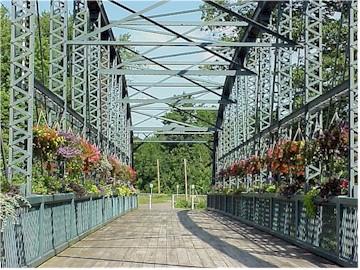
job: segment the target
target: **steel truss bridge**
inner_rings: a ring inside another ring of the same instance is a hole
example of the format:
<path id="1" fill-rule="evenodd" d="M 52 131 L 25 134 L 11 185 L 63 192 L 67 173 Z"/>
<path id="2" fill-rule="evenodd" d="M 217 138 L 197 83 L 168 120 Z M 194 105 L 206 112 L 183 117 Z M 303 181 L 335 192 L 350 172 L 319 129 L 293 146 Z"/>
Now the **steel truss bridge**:
<path id="1" fill-rule="evenodd" d="M 199 10 L 180 10 L 164 13 L 153 13 L 156 9 L 169 3 L 165 1 L 150 2 L 143 9 L 135 10 L 122 1 L 109 0 L 112 9 L 127 13 L 125 17 L 110 21 L 102 1 L 74 0 L 73 26 L 71 38 L 67 35 L 69 26 L 69 2 L 65 0 L 52 0 L 50 7 L 50 63 L 48 87 L 35 77 L 35 43 L 37 10 L 35 1 L 11 0 L 11 75 L 9 157 L 9 177 L 19 174 L 27 176 L 27 190 L 31 190 L 32 160 L 32 127 L 37 120 L 35 105 L 46 107 L 46 114 L 49 124 L 57 123 L 84 135 L 106 153 L 117 155 L 124 163 L 131 164 L 134 144 L 134 135 L 165 134 L 213 134 L 212 147 L 213 155 L 213 180 L 215 184 L 217 173 L 239 159 L 258 153 L 263 153 L 279 137 L 293 139 L 298 133 L 292 135 L 294 124 L 307 141 L 324 126 L 324 111 L 341 100 L 348 112 L 348 121 L 350 125 L 348 167 L 350 187 L 350 197 L 354 197 L 357 180 L 357 0 L 342 1 L 343 24 L 347 26 L 346 73 L 343 81 L 336 85 L 325 81 L 323 57 L 324 49 L 323 22 L 325 17 L 324 8 L 330 3 L 322 0 L 296 1 L 243 1 L 229 8 L 211 0 L 203 2 L 207 7 L 218 10 L 220 15 L 209 21 L 181 21 L 173 19 L 180 14 L 190 14 Z M 208 123 L 208 127 L 200 127 L 165 118 L 163 114 L 170 110 L 180 111 L 195 118 L 194 110 L 217 110 L 217 123 Z M 237 29 L 240 33 L 237 41 L 221 41 L 215 33 L 210 38 L 191 34 L 204 27 L 221 26 L 226 35 L 226 28 Z M 129 29 L 153 35 L 153 39 L 134 41 L 121 41 L 116 39 L 113 29 Z M 294 5 L 302 5 L 302 38 L 295 40 Z M 189 93 L 159 98 L 152 91 L 156 89 L 185 89 L 194 90 L 188 100 Z M 164 120 L 172 123 L 166 126 L 146 126 L 133 123 L 133 114 L 145 116 L 143 123 L 150 119 Z M 317 163 L 306 167 L 306 180 L 317 179 L 321 171 L 321 164 Z M 304 66 L 301 82 L 301 91 L 295 86 L 294 74 L 299 66 Z M 153 53 L 164 48 L 171 49 L 177 47 L 176 53 L 159 55 Z M 131 59 L 121 59 L 119 49 L 132 53 Z M 193 60 L 193 55 L 206 52 L 206 57 L 198 61 Z M 224 184 L 233 185 L 244 179 L 232 178 Z M 255 180 L 261 182 L 266 178 L 266 172 L 262 172 Z M 180 26 L 191 27 L 186 31 L 175 30 Z M 164 76 L 160 81 L 151 80 L 152 76 Z M 157 35 L 165 36 L 167 41 L 156 40 Z M 244 16 L 242 10 L 250 10 L 249 15 Z M 195 140 L 184 143 L 205 143 Z M 222 84 L 214 78 L 223 78 Z M 135 80 L 140 77 L 150 80 Z M 69 94 L 72 102 L 67 102 Z M 171 143 L 179 141 L 160 141 Z M 215 68 L 204 69 L 203 66 Z"/>

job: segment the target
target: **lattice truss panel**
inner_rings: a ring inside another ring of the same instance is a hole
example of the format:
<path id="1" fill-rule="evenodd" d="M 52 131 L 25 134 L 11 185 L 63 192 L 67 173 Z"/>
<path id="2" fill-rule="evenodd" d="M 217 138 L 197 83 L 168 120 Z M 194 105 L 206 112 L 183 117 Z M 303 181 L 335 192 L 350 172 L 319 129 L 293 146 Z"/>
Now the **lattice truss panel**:
<path id="1" fill-rule="evenodd" d="M 22 174 L 28 179 L 27 184 L 27 191 L 31 191 L 32 155 L 32 138 L 33 116 L 34 90 L 34 51 L 35 1 L 12 1 L 11 20 L 11 57 L 10 76 L 11 80 L 10 101 L 9 143 L 9 170 L 10 177 L 16 174 Z"/>
<path id="2" fill-rule="evenodd" d="M 110 79 L 111 79 L 110 75 L 106 74 L 100 74 L 100 88 L 101 86 L 100 95 L 100 122 L 101 130 L 105 131 L 107 128 L 107 119 L 109 110 L 108 105 L 108 96 L 110 92 L 108 89 L 110 88 Z M 100 51 L 101 55 L 100 68 L 109 68 L 110 66 L 110 47 L 108 46 L 101 46 Z"/>
<path id="3" fill-rule="evenodd" d="M 120 91 L 116 75 L 112 74 L 110 80 L 110 85 L 107 102 L 108 111 L 107 116 L 107 126 L 106 130 L 107 134 L 107 138 L 115 138 L 117 125 L 119 115 L 115 113 L 115 111 L 118 107 L 117 103 L 118 105 L 117 99 L 118 99 L 120 95 Z M 111 141 L 108 141 L 108 150 L 109 152 L 114 153 L 115 149 L 109 143 Z M 117 65 L 116 63 L 117 59 L 115 58 L 112 63 L 112 67 L 116 67 Z"/>
<path id="4" fill-rule="evenodd" d="M 88 53 L 88 99 L 89 97 L 88 105 L 89 121 L 90 125 L 94 127 L 98 132 L 97 136 L 97 140 L 92 139 L 100 145 L 100 131 L 101 133 L 100 125 L 100 121 L 101 109 L 100 105 L 101 87 L 100 74 L 99 72 L 101 60 L 100 55 L 101 50 L 100 46 L 93 46 L 91 45 L 87 47 Z M 90 22 L 89 32 L 96 31 L 101 25 L 101 17 L 99 13 L 98 13 L 96 18 L 92 18 Z M 89 40 L 101 40 L 101 33 L 89 36 Z"/>
<path id="5" fill-rule="evenodd" d="M 315 98 L 319 97 L 323 92 L 322 63 L 322 51 L 323 47 L 322 38 L 322 25 L 324 4 L 323 4 L 322 0 L 314 0 L 307 2 L 305 14 L 305 103 L 309 102 Z M 323 128 L 323 116 L 322 111 L 313 113 L 309 112 L 305 115 L 306 127 L 306 140 L 313 139 L 315 133 Z M 317 162 L 309 165 L 306 168 L 306 179 L 309 180 L 319 176 L 321 172 L 321 163 Z"/>
<path id="6" fill-rule="evenodd" d="M 358 74 L 357 57 L 357 47 L 358 43 L 357 38 L 357 11 L 357 1 L 351 1 L 349 8 L 349 89 L 349 122 L 350 126 L 349 147 L 350 148 L 349 155 L 349 169 L 350 191 L 352 196 L 354 196 L 354 184 L 358 184 L 357 178 L 358 176 L 358 109 L 358 85 L 357 78 Z"/>
<path id="7" fill-rule="evenodd" d="M 83 133 L 85 133 L 87 118 L 87 112 L 86 108 L 87 100 L 87 54 L 88 48 L 84 45 L 74 45 L 72 48 L 72 108 L 84 118 L 83 127 Z M 88 33 L 88 26 L 89 14 L 86 0 L 76 0 L 74 3 L 75 7 L 74 8 L 75 13 L 74 16 L 73 35 L 73 39 L 78 38 Z"/>
<path id="8" fill-rule="evenodd" d="M 50 54 L 49 77 L 49 89 L 65 102 L 65 109 L 61 117 L 63 121 L 66 114 L 67 75 L 67 44 L 66 46 L 67 38 L 67 19 L 68 21 L 67 0 L 53 0 L 50 6 Z M 65 120 L 62 125 L 65 127 Z"/>
<path id="9" fill-rule="evenodd" d="M 277 79 L 274 87 L 277 89 L 277 93 L 278 97 L 277 101 L 278 105 L 278 120 L 282 119 L 291 113 L 293 108 L 293 98 L 292 75 L 292 58 L 294 54 L 294 48 L 289 48 L 279 47 L 277 50 L 277 55 L 276 62 L 277 68 Z M 278 18 L 279 22 L 278 29 L 280 34 L 292 39 L 292 1 L 281 4 L 280 17 Z"/>

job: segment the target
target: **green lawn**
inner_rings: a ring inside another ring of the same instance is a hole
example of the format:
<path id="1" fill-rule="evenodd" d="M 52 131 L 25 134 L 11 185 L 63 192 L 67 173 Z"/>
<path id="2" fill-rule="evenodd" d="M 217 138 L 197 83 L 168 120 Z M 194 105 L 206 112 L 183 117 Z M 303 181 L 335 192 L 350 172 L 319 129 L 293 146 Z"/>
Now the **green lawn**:
<path id="1" fill-rule="evenodd" d="M 152 204 L 161 203 L 171 202 L 171 195 L 167 194 L 153 194 L 152 197 Z M 149 204 L 149 194 L 139 194 L 138 196 L 138 200 L 139 204 Z"/>

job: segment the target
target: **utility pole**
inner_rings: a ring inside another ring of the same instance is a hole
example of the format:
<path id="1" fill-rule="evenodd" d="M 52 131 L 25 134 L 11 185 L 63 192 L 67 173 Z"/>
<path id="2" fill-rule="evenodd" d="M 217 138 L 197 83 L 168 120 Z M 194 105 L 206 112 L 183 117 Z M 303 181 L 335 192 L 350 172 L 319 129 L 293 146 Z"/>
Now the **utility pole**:
<path id="1" fill-rule="evenodd" d="M 157 159 L 157 174 L 158 188 L 158 194 L 160 194 L 160 172 L 159 163 L 159 159 Z"/>
<path id="2" fill-rule="evenodd" d="M 184 159 L 184 170 L 185 186 L 185 191 L 186 201 L 188 198 L 187 183 L 187 161 L 188 160 Z"/>

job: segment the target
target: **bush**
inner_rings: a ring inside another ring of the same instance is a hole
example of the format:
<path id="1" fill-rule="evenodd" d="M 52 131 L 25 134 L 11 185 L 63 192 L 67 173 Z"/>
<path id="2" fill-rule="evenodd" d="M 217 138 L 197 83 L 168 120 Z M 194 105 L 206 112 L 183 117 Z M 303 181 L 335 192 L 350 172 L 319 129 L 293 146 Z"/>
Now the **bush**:
<path id="1" fill-rule="evenodd" d="M 196 204 L 196 209 L 205 209 L 206 208 L 206 204 L 204 200 L 201 201 Z"/>
<path id="2" fill-rule="evenodd" d="M 191 208 L 191 202 L 184 199 L 179 199 L 181 200 L 177 200 L 175 204 L 175 207 L 178 208 Z"/>

